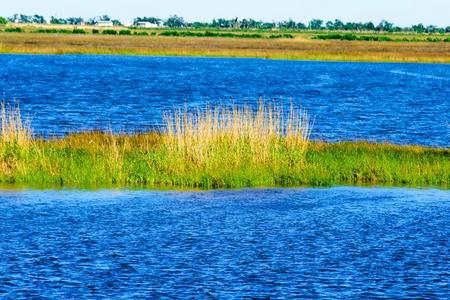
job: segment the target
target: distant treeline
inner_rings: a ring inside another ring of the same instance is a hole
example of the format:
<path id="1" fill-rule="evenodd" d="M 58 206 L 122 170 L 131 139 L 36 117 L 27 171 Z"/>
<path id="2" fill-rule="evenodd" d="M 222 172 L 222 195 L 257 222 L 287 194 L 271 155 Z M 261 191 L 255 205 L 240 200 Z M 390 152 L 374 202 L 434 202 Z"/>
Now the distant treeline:
<path id="1" fill-rule="evenodd" d="M 116 26 L 123 26 L 122 22 L 116 19 L 112 19 L 107 15 L 100 16 L 92 18 L 85 20 L 80 17 L 58 18 L 53 16 L 48 20 L 44 17 L 40 15 L 33 15 L 15 14 L 8 18 L 0 17 L 0 24 L 5 24 L 8 22 L 14 23 L 35 24 L 46 24 L 46 23 L 58 25 L 93 25 L 100 21 L 110 21 Z"/>
<path id="2" fill-rule="evenodd" d="M 224 18 L 215 19 L 210 22 L 186 22 L 183 17 L 174 15 L 166 19 L 162 19 L 155 17 L 138 17 L 134 19 L 133 24 L 135 26 L 142 22 L 147 22 L 159 26 L 163 26 L 173 28 L 204 28 L 253 29 L 265 30 L 276 29 L 303 30 L 369 31 L 382 32 L 405 32 L 428 33 L 450 33 L 450 26 L 444 27 L 440 27 L 432 25 L 426 25 L 420 24 L 404 27 L 397 26 L 393 23 L 384 20 L 377 24 L 370 22 L 344 22 L 338 19 L 331 21 L 326 21 L 319 19 L 313 19 L 307 23 L 297 22 L 291 19 L 286 21 L 276 22 L 267 22 L 251 19 L 222 19 Z M 0 17 L 0 24 L 13 23 L 27 23 L 42 24 L 46 23 L 55 24 L 82 25 L 93 25 L 100 21 L 110 21 L 116 26 L 123 26 L 122 22 L 105 15 L 92 18 L 85 20 L 81 17 L 59 18 L 52 16 L 48 21 L 42 15 L 30 15 L 16 14 L 8 18 Z"/>

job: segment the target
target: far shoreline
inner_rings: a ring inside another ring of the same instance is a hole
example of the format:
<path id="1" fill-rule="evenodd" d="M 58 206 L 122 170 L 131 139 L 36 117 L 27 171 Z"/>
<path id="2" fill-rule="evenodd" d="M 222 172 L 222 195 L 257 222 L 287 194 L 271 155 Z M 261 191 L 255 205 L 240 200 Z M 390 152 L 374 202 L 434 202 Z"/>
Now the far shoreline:
<path id="1" fill-rule="evenodd" d="M 293 39 L 262 40 L 264 39 L 184 37 L 140 36 L 117 36 L 58 34 L 26 33 L 8 33 L 0 32 L 0 54 L 71 55 L 111 55 L 134 56 L 229 58 L 247 58 L 277 60 L 300 61 L 348 62 L 391 63 L 405 63 L 450 64 L 450 43 L 410 42 L 380 42 L 368 41 L 312 40 L 301 37 Z"/>

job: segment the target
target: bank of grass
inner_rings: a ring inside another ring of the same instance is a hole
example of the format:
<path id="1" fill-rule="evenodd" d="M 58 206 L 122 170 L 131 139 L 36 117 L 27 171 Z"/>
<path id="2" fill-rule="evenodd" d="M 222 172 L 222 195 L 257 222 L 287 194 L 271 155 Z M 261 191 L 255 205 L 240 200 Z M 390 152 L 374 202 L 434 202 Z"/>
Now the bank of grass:
<path id="1" fill-rule="evenodd" d="M 257 58 L 274 59 L 305 60 L 352 61 L 375 62 L 409 62 L 450 63 L 450 43 L 410 42 L 387 42 L 324 40 L 311 39 L 311 34 L 295 34 L 293 38 L 279 38 L 276 33 L 271 33 L 275 37 L 260 39 L 256 38 L 214 37 L 185 37 L 163 36 L 158 35 L 154 32 L 150 32 L 146 35 L 130 34 L 117 34 L 113 35 L 101 34 L 99 30 L 96 34 L 57 34 L 0 32 L 0 53 L 23 54 L 98 54 L 121 55 L 170 56 L 223 57 Z"/>
<path id="2" fill-rule="evenodd" d="M 200 31 L 192 31 L 172 30 L 167 31 L 163 31 L 158 34 L 160 36 L 186 37 L 206 37 L 225 38 L 229 38 L 252 39 L 262 39 L 266 38 L 273 39 L 278 39 L 282 38 L 286 39 L 290 39 L 294 38 L 294 35 L 286 33 L 278 34 L 271 34 L 269 35 L 261 33 L 239 33 L 231 32 L 205 31 L 206 32 Z"/>
<path id="3" fill-rule="evenodd" d="M 367 35 L 357 35 L 353 33 L 330 33 L 326 34 L 321 34 L 310 37 L 313 39 L 320 40 L 330 40 L 353 41 L 362 41 L 385 42 L 433 42 L 437 43 L 442 42 L 450 42 L 450 37 L 445 35 L 439 36 L 432 36 L 422 37 L 412 36 L 397 36 L 393 35 L 389 36 L 385 35 L 373 35 L 375 34 Z"/>
<path id="4" fill-rule="evenodd" d="M 0 184 L 90 187 L 133 186 L 181 188 L 229 188 L 248 187 L 352 185 L 356 184 L 426 186 L 450 187 L 450 149 L 441 149 L 413 146 L 401 146 L 363 142 L 326 143 L 309 141 L 310 130 L 308 117 L 304 112 L 294 109 L 287 112 L 276 107 L 262 106 L 255 112 L 246 107 L 236 107 L 232 109 L 217 108 L 194 112 L 176 112 L 165 116 L 166 126 L 163 130 L 139 134 L 123 135 L 101 132 L 88 132 L 69 135 L 63 138 L 46 139 L 32 138 L 30 127 L 25 125 L 16 110 L 8 113 L 3 106 L 0 146 Z"/>

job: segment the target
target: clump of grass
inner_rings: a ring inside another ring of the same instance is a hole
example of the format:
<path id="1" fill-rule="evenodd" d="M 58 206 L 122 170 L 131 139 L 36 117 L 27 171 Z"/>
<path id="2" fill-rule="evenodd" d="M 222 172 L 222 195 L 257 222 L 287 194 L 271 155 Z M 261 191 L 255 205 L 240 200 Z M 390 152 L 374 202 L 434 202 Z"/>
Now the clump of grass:
<path id="1" fill-rule="evenodd" d="M 396 41 L 398 40 L 385 36 L 379 36 L 375 35 L 363 36 L 365 35 L 360 36 L 350 33 L 341 34 L 339 33 L 331 33 L 327 34 L 324 34 L 313 36 L 312 39 L 327 40 L 336 40 L 357 41 Z M 405 40 L 408 41 L 410 40 Z"/>
<path id="2" fill-rule="evenodd" d="M 117 31 L 113 29 L 105 29 L 107 30 L 103 30 L 102 33 L 102 34 L 107 35 L 117 35 Z"/>
<path id="3" fill-rule="evenodd" d="M 445 39 L 429 37 L 425 39 L 419 39 L 415 37 L 411 38 L 405 38 L 407 37 L 399 38 L 393 38 L 388 36 L 380 35 L 356 35 L 352 33 L 344 33 L 346 34 L 338 33 L 330 33 L 326 34 L 321 34 L 310 37 L 313 39 L 320 40 L 334 40 L 357 41 L 371 41 L 394 42 L 444 42 L 447 40 Z"/>
<path id="4" fill-rule="evenodd" d="M 291 34 L 273 34 L 269 36 L 270 39 L 274 39 L 283 38 L 293 39 L 295 37 Z"/>
<path id="5" fill-rule="evenodd" d="M 21 28 L 5 28 L 5 32 L 23 32 L 23 29 Z"/>
<path id="6" fill-rule="evenodd" d="M 306 112 L 291 107 L 287 113 L 279 106 L 265 105 L 261 103 L 255 113 L 249 106 L 243 106 L 207 108 L 202 111 L 197 109 L 195 112 L 179 111 L 165 115 L 166 130 L 163 134 L 164 142 L 172 157 L 180 157 L 183 162 L 200 166 L 209 164 L 213 160 L 222 160 L 224 155 L 232 157 L 235 162 L 247 156 L 252 163 L 270 164 L 273 160 L 278 151 L 282 149 L 286 151 L 294 151 L 298 156 L 296 163 L 300 162 L 308 144 L 310 132 L 310 122 Z"/>
<path id="7" fill-rule="evenodd" d="M 12 108 L 6 106 L 4 102 L 2 102 L 0 116 L 1 120 L 0 143 L 0 178 L 7 178 L 12 179 L 23 171 L 22 165 L 26 159 L 23 159 L 29 151 L 32 143 L 32 135 L 29 121 L 23 121 L 21 117 L 20 109 L 18 105 Z M 7 180 L 7 182 L 11 182 L 11 180 Z"/>
<path id="8" fill-rule="evenodd" d="M 150 35 L 146 32 L 142 31 L 135 31 L 134 30 L 133 35 L 142 36 L 147 36 Z"/>
<path id="9" fill-rule="evenodd" d="M 120 30 L 119 33 L 119 35 L 131 35 L 132 34 L 131 30 Z"/>
<path id="10" fill-rule="evenodd" d="M 61 29 L 51 28 L 49 29 L 39 29 L 34 32 L 39 33 L 46 33 L 63 34 L 68 34 L 75 33 L 73 34 L 81 33 L 83 33 L 78 31 L 83 29 L 75 29 L 72 31 L 68 29 Z"/>
<path id="11" fill-rule="evenodd" d="M 20 108 L 18 105 L 13 108 L 8 108 L 3 101 L 1 104 L 1 133 L 0 140 L 2 144 L 9 144 L 14 143 L 21 147 L 26 147 L 30 145 L 32 138 L 32 134 L 31 127 L 29 121 L 23 121 L 21 117 Z"/>
<path id="12" fill-rule="evenodd" d="M 84 29 L 78 28 L 74 28 L 72 31 L 73 34 L 86 34 L 86 31 Z"/>
<path id="13" fill-rule="evenodd" d="M 202 32 L 182 31 L 176 30 L 173 30 L 169 31 L 164 31 L 158 34 L 161 36 L 185 37 L 210 37 L 233 38 L 238 38 L 259 39 L 264 38 L 264 36 L 258 33 L 249 34 L 247 33 L 239 33 L 239 34 L 228 32 L 224 33 L 220 32 L 214 32 L 210 31 Z"/>
<path id="14" fill-rule="evenodd" d="M 233 174 L 239 173 L 250 180 L 258 173 L 296 171 L 304 167 L 304 155 L 309 142 L 310 130 L 310 121 L 306 112 L 292 107 L 286 112 L 281 106 L 265 105 L 261 102 L 256 112 L 248 106 L 221 107 L 209 108 L 192 112 L 180 111 L 165 115 L 166 129 L 162 134 L 162 142 L 167 160 L 166 170 L 175 173 L 179 180 L 188 179 L 198 182 L 204 182 L 200 185 L 217 187 L 224 186 L 231 186 L 233 183 L 226 183 L 226 177 L 233 178 Z M 262 179 L 253 179 L 258 183 Z"/>

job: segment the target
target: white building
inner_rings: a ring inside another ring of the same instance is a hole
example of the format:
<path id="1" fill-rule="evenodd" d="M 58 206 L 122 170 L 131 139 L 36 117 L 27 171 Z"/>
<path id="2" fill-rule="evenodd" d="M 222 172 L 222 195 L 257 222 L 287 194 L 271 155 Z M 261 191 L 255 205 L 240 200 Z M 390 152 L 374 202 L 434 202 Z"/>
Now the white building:
<path id="1" fill-rule="evenodd" d="M 96 26 L 103 27 L 111 27 L 113 26 L 113 22 L 111 21 L 98 21 L 96 24 Z"/>
<path id="2" fill-rule="evenodd" d="M 138 27 L 145 28 L 157 28 L 161 26 L 157 23 L 143 22 L 139 22 L 135 25 Z"/>

